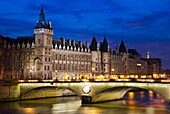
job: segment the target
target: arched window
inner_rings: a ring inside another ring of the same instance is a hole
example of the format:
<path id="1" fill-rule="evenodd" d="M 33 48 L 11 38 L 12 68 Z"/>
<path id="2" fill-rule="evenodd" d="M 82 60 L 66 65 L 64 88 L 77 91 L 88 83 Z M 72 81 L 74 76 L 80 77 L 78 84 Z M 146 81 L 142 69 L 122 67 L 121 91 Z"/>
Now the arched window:
<path id="1" fill-rule="evenodd" d="M 42 66 L 42 62 L 41 59 L 37 58 L 35 61 L 35 70 L 41 70 Z"/>

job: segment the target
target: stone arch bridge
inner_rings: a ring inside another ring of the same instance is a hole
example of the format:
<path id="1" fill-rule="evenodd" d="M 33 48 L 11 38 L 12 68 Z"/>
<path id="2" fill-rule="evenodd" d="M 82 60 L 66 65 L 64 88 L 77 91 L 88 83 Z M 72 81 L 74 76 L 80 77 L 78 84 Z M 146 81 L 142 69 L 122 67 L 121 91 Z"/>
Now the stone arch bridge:
<path id="1" fill-rule="evenodd" d="M 33 91 L 44 88 L 51 88 L 56 89 L 56 92 L 57 90 L 60 95 L 63 89 L 67 89 L 70 90 L 76 94 L 81 98 L 82 102 L 82 104 L 86 104 L 91 103 L 106 101 L 120 99 L 130 90 L 134 88 L 139 88 L 143 89 L 150 90 L 158 94 L 164 98 L 169 104 L 170 102 L 170 83 L 154 83 L 132 82 L 35 82 L 37 83 L 21 82 L 23 83 L 18 83 L 18 94 L 21 100 L 26 98 L 24 97 L 27 96 Z"/>

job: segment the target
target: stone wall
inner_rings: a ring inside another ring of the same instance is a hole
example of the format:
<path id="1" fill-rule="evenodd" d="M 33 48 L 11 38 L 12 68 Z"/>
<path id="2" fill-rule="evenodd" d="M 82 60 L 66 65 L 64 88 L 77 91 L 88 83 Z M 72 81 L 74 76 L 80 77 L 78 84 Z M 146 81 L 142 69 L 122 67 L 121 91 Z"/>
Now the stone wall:
<path id="1" fill-rule="evenodd" d="M 15 83 L 0 83 L 0 102 L 2 101 L 6 101 L 23 100 L 29 99 L 46 98 L 55 97 L 69 95 L 76 95 L 74 94 L 70 91 L 66 91 L 66 89 L 60 89 L 56 87 L 44 87 L 32 89 L 23 94 L 23 88 L 22 87 L 21 89 L 21 84 Z M 32 84 L 34 86 L 38 84 Z M 24 88 L 26 91 L 27 89 L 28 88 Z M 30 85 L 29 87 L 31 87 Z"/>
<path id="2" fill-rule="evenodd" d="M 0 92 L 1 90 L 0 95 L 0 101 L 4 101 L 19 100 L 20 98 L 20 88 L 18 84 L 5 83 L 1 83 L 0 86 Z"/>

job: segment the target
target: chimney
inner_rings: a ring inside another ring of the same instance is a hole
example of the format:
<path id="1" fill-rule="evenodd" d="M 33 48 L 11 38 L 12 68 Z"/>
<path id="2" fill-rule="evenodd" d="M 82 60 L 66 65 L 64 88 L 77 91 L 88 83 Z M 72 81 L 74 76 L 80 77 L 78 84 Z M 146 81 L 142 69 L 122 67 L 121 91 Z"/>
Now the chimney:
<path id="1" fill-rule="evenodd" d="M 71 46 L 71 40 L 69 38 L 69 46 Z"/>
<path id="2" fill-rule="evenodd" d="M 51 21 L 49 21 L 48 24 L 51 29 Z"/>
<path id="3" fill-rule="evenodd" d="M 73 45 L 75 48 L 75 40 L 73 40 Z"/>
<path id="4" fill-rule="evenodd" d="M 126 51 L 128 54 L 128 46 L 126 46 Z"/>
<path id="5" fill-rule="evenodd" d="M 108 47 L 108 53 L 110 49 L 110 48 L 109 44 Z"/>
<path id="6" fill-rule="evenodd" d="M 97 50 L 99 50 L 99 43 L 97 43 Z"/>
<path id="7" fill-rule="evenodd" d="M 82 41 L 78 42 L 80 43 L 80 47 L 82 47 Z"/>
<path id="8" fill-rule="evenodd" d="M 86 42 L 86 48 L 89 48 L 88 42 Z"/>
<path id="9" fill-rule="evenodd" d="M 65 46 L 65 39 L 63 37 L 63 46 Z"/>

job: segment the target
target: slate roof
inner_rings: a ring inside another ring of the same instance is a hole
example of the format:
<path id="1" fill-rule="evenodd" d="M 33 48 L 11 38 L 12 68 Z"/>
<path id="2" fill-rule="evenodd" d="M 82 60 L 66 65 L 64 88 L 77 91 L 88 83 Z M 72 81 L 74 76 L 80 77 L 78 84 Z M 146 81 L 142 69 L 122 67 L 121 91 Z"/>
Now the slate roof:
<path id="1" fill-rule="evenodd" d="M 108 43 L 106 39 L 106 38 L 105 36 L 102 44 L 101 42 L 101 51 L 104 52 L 108 52 Z"/>
<path id="2" fill-rule="evenodd" d="M 131 53 L 129 54 L 134 55 L 140 56 L 142 55 L 138 53 L 136 49 L 128 49 L 128 53 Z"/>
<path id="3" fill-rule="evenodd" d="M 119 53 L 126 53 L 126 49 L 124 43 L 124 41 L 122 40 L 120 45 L 119 48 Z"/>
<path id="4" fill-rule="evenodd" d="M 64 47 L 64 45 L 66 50 L 71 50 L 71 46 L 73 51 L 78 51 L 78 47 L 79 48 L 81 52 L 83 48 L 83 50 L 84 52 L 86 48 L 87 49 L 85 45 L 84 46 L 83 42 L 81 46 L 81 41 L 68 40 L 61 37 L 62 38 L 53 38 L 53 48 L 55 48 L 59 49 L 59 47 L 60 45 L 62 50 Z M 65 46 L 64 43 L 64 39 L 65 41 Z"/>
<path id="5" fill-rule="evenodd" d="M 14 45 L 15 49 L 19 43 L 20 47 L 23 45 L 21 44 L 25 44 L 25 47 L 28 43 L 31 47 L 33 42 L 34 44 L 35 42 L 34 36 L 24 36 L 22 37 L 17 37 L 16 39 L 7 37 L 5 38 L 7 47 L 9 44 L 10 46 Z"/>
<path id="6" fill-rule="evenodd" d="M 53 28 L 51 28 L 49 23 L 47 24 L 45 20 L 45 16 L 43 8 L 41 8 L 39 16 L 39 20 L 37 24 L 34 29 L 38 28 L 42 28 L 51 29 Z"/>
<path id="7" fill-rule="evenodd" d="M 90 50 L 93 51 L 97 51 L 97 42 L 95 37 L 94 35 L 90 46 Z"/>

